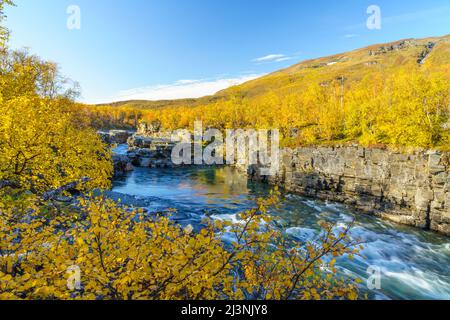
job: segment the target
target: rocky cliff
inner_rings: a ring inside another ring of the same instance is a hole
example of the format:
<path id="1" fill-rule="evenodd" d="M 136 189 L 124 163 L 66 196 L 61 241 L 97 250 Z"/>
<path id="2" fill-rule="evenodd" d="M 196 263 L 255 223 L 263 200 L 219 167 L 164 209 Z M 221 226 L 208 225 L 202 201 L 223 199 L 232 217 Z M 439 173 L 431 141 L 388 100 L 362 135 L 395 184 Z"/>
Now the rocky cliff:
<path id="1" fill-rule="evenodd" d="M 449 154 L 431 151 L 406 154 L 380 149 L 373 149 L 354 146 L 344 146 L 342 147 L 314 147 L 283 150 L 280 159 L 280 169 L 277 175 L 267 178 L 259 176 L 257 167 L 245 168 L 253 179 L 266 180 L 273 184 L 277 184 L 289 191 L 311 197 L 346 203 L 366 213 L 372 214 L 392 221 L 434 231 L 450 236 L 450 193 Z"/>

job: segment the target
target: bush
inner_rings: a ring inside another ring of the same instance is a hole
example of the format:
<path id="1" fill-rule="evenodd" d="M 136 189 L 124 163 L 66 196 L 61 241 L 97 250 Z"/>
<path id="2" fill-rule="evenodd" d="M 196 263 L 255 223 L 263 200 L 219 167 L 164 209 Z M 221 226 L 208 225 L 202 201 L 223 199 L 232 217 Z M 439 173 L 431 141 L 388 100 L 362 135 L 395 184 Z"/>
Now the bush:
<path id="1" fill-rule="evenodd" d="M 28 198 L 27 214 L 17 221 L 15 213 L 18 209 L 17 204 L 2 208 L 0 223 L 0 299 L 337 299 L 355 299 L 359 296 L 356 283 L 336 276 L 335 257 L 357 254 L 356 243 L 348 237 L 348 228 L 337 232 L 332 224 L 322 223 L 323 233 L 318 241 L 298 245 L 290 242 L 281 231 L 274 226 L 273 219 L 267 213 L 268 208 L 278 202 L 277 191 L 269 199 L 257 201 L 259 206 L 239 215 L 242 222 L 236 225 L 222 221 L 205 221 L 205 227 L 198 233 L 193 233 L 191 228 L 182 229 L 167 217 L 149 217 L 141 211 L 130 210 L 105 199 L 80 199 L 80 212 L 61 216 L 54 219 L 44 219 L 39 206 L 31 206 Z M 74 279 L 73 271 L 79 271 L 81 283 L 77 290 L 68 290 L 67 283 Z M 227 245 L 221 239 L 225 234 L 232 235 L 234 240 Z"/>

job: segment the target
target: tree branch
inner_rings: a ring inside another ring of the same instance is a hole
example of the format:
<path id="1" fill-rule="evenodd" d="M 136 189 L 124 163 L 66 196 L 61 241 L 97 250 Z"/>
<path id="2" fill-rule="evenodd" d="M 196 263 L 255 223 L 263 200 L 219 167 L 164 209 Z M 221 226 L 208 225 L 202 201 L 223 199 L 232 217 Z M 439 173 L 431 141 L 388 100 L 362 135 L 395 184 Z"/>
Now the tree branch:
<path id="1" fill-rule="evenodd" d="M 20 187 L 21 186 L 17 183 L 13 181 L 7 180 L 0 180 L 0 189 L 2 189 L 6 187 L 9 187 L 15 189 L 19 189 Z"/>
<path id="2" fill-rule="evenodd" d="M 55 198 L 63 192 L 69 190 L 74 189 L 77 185 L 91 181 L 91 179 L 87 177 L 84 177 L 79 180 L 69 183 L 54 190 L 49 191 L 43 194 L 44 195 L 40 198 L 44 201 L 54 200 Z"/>

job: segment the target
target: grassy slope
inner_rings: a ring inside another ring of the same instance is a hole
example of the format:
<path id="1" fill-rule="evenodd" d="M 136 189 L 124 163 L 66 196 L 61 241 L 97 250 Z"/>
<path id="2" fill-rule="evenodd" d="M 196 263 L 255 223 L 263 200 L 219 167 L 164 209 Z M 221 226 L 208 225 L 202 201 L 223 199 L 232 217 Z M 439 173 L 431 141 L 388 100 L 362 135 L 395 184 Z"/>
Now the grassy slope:
<path id="1" fill-rule="evenodd" d="M 246 83 L 240 86 L 239 90 L 246 96 L 250 98 L 271 91 L 283 95 L 302 90 L 309 81 L 316 81 L 324 83 L 337 78 L 344 77 L 347 82 L 359 81 L 370 73 L 387 72 L 391 69 L 406 67 L 411 63 L 417 63 L 429 42 L 436 43 L 425 62 L 424 67 L 433 69 L 450 63 L 450 35 L 439 38 L 429 38 L 417 40 L 409 39 L 386 44 L 372 46 L 345 53 L 322 58 L 305 61 L 285 69 Z M 399 49 L 384 51 L 379 49 L 383 47 L 387 48 L 398 45 L 404 45 Z M 225 90 L 216 95 L 226 97 L 230 90 Z M 381 53 L 376 55 L 370 55 L 371 51 Z"/>
<path id="2" fill-rule="evenodd" d="M 450 35 L 440 37 L 435 37 L 420 39 L 407 39 L 385 44 L 379 44 L 332 56 L 309 60 L 303 62 L 232 88 L 221 91 L 214 95 L 197 99 L 187 99 L 167 101 L 130 101 L 113 103 L 110 105 L 121 107 L 125 106 L 135 108 L 147 109 L 184 106 L 194 106 L 206 104 L 219 99 L 226 99 L 237 92 L 244 97 L 253 98 L 271 91 L 283 96 L 290 93 L 301 91 L 311 81 L 316 81 L 324 84 L 334 79 L 344 77 L 346 85 L 358 81 L 372 73 L 386 73 L 393 69 L 406 68 L 412 63 L 417 63 L 428 50 L 429 54 L 425 60 L 423 67 L 430 70 L 435 70 L 444 68 L 448 69 L 450 64 Z M 433 49 L 427 49 L 430 43 L 434 44 Z"/>

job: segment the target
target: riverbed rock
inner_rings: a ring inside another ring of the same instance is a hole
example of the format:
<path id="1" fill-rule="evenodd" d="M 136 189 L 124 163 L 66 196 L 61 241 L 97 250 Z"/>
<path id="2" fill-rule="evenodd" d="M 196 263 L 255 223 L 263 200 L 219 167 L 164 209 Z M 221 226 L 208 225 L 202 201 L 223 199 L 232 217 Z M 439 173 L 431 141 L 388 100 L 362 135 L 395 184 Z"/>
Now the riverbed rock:
<path id="1" fill-rule="evenodd" d="M 99 131 L 98 133 L 104 142 L 110 145 L 115 144 L 123 144 L 127 143 L 127 141 L 132 134 L 130 131 L 122 130 L 111 130 L 107 131 Z"/>
<path id="2" fill-rule="evenodd" d="M 157 200 L 157 198 L 147 197 L 142 197 L 125 194 L 120 193 L 112 191 L 105 191 L 95 190 L 93 195 L 96 197 L 101 196 L 106 197 L 104 198 L 110 199 L 123 206 L 131 207 L 136 208 L 145 208 L 151 206 L 153 202 Z"/>
<path id="3" fill-rule="evenodd" d="M 140 158 L 139 161 L 139 166 L 142 167 L 150 167 L 151 163 L 152 163 L 151 158 Z"/>
<path id="4" fill-rule="evenodd" d="M 128 172 L 132 171 L 134 170 L 134 166 L 132 165 L 131 160 L 128 156 L 125 155 L 113 154 L 112 157 L 114 168 L 114 177 L 116 178 L 122 176 Z"/>
<path id="5" fill-rule="evenodd" d="M 128 139 L 129 150 L 127 155 L 133 165 L 140 167 L 161 168 L 170 168 L 177 166 L 172 163 L 172 151 L 176 144 L 169 138 L 161 137 L 162 133 L 155 136 L 146 136 L 134 135 Z"/>

